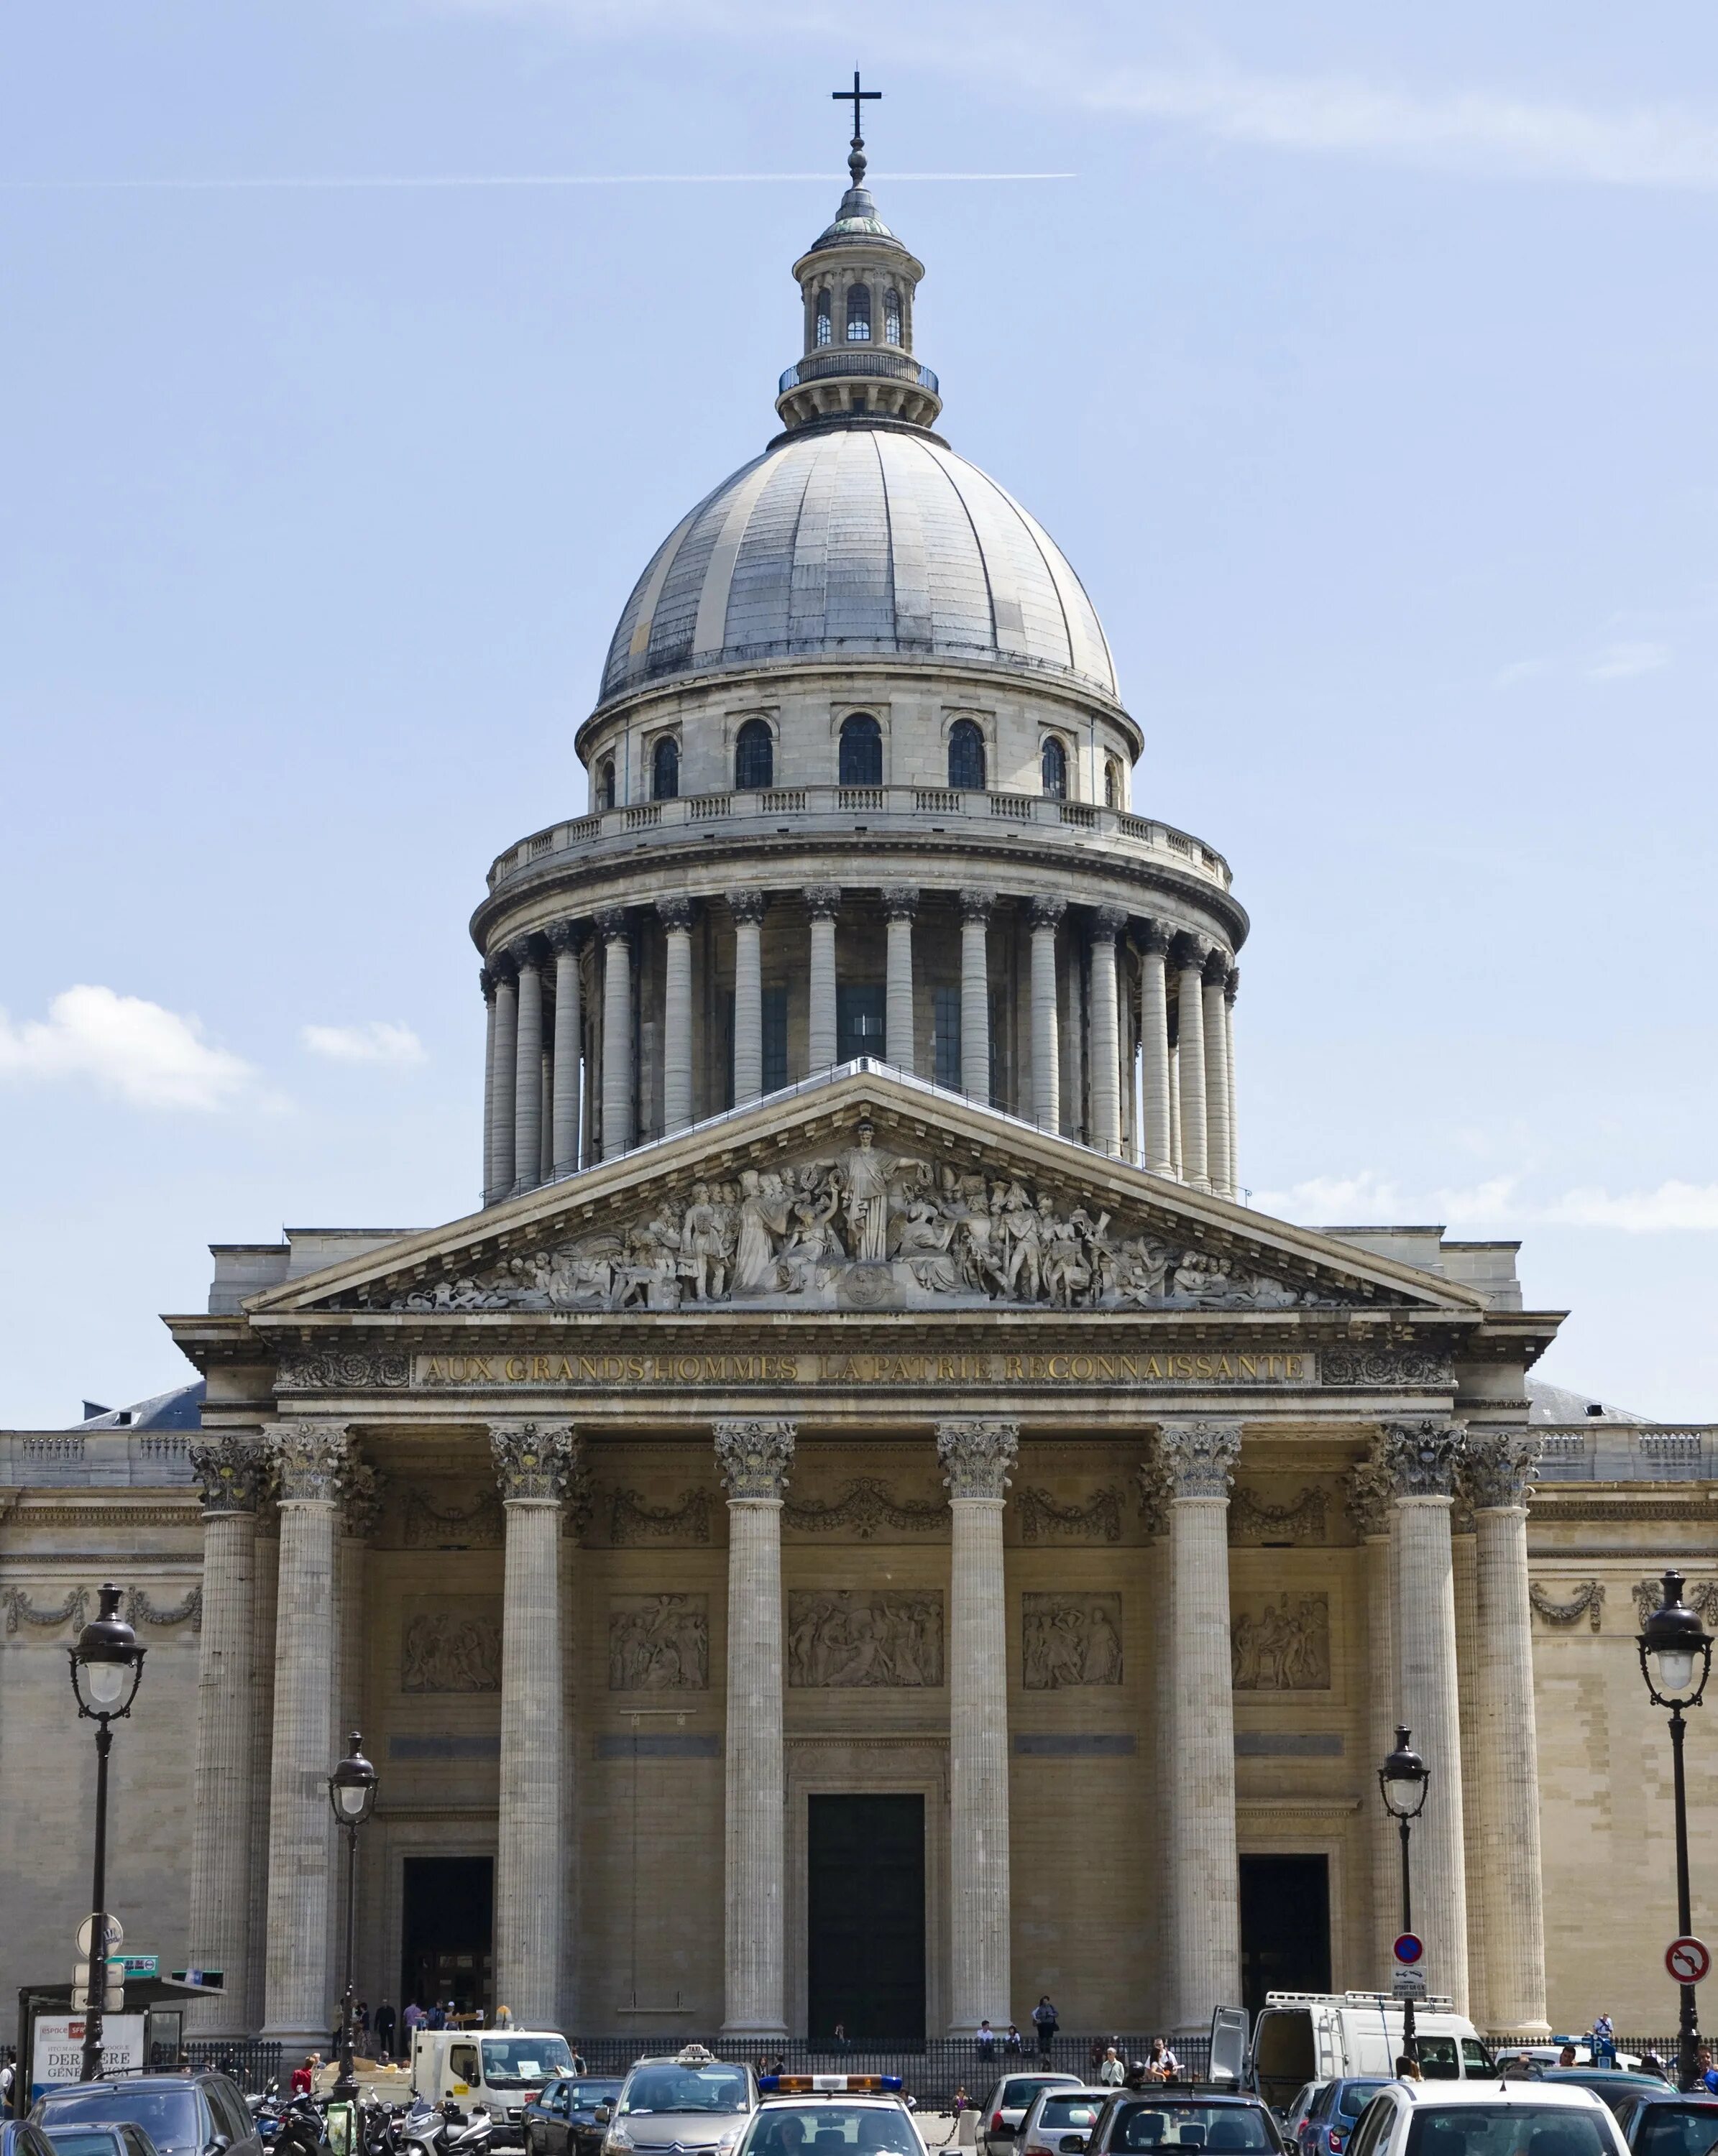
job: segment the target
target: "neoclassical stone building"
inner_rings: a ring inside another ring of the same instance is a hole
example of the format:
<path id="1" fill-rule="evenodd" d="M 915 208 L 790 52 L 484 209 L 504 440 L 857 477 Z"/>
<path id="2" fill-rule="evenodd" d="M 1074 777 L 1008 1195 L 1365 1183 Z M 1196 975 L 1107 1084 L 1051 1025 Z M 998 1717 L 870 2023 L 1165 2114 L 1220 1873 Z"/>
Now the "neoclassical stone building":
<path id="1" fill-rule="evenodd" d="M 687 514 L 638 579 L 578 742 L 593 804 L 503 854 L 473 919 L 487 1033 L 480 1204 L 427 1232 L 294 1231 L 278 1245 L 217 1249 L 208 1311 L 167 1321 L 208 1386 L 200 1435 L 20 1433 L 0 1438 L 0 1855 L 10 1881 L 0 1984 L 57 1974 L 82 1892 L 82 1741 L 64 1712 L 63 1649 L 95 1579 L 120 1578 L 152 1661 L 120 1748 L 114 1898 L 132 1943 L 227 1973 L 203 2026 L 320 2040 L 337 1984 L 337 1881 L 323 1777 L 357 1727 L 383 1774 L 363 1851 L 358 1931 L 366 1997 L 452 1996 L 587 2034 L 918 2036 L 1018 2019 L 1048 1989 L 1069 2029 L 1190 2028 L 1268 1985 L 1376 1985 L 1398 1922 L 1394 1848 L 1375 1770 L 1405 1720 L 1434 1772 L 1414 1861 L 1431 1979 L 1497 2031 L 1673 2015 L 1657 1961 L 1671 1905 L 1662 1741 L 1633 1668 L 1636 1597 L 1671 1558 L 1711 1571 L 1712 1459 L 1703 1432 L 1530 1428 L 1525 1378 L 1559 1317 L 1522 1309 L 1511 1244 L 1457 1243 L 1434 1228 L 1307 1229 L 1249 1210 L 1238 1178 L 1233 1016 L 1246 920 L 1221 854 L 1128 805 L 1143 742 L 1080 582 L 1033 518 L 939 436 L 940 387 L 913 350 L 918 264 L 877 216 L 858 146 L 837 218 L 800 260 L 805 354 L 781 378 L 777 437 Z"/>

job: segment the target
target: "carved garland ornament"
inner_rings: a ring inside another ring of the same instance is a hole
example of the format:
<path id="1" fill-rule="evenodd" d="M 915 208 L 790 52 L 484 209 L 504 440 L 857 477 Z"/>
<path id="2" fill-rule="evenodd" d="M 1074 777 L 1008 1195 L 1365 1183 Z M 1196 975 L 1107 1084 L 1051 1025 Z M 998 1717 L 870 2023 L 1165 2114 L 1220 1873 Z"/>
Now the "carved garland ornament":
<path id="1" fill-rule="evenodd" d="M 498 1546 L 504 1539 L 504 1517 L 498 1493 L 491 1488 L 483 1491 L 471 1505 L 463 1509 L 440 1510 L 420 1489 L 406 1491 L 404 1502 L 404 1541 L 406 1548 L 476 1548 Z"/>
<path id="2" fill-rule="evenodd" d="M 1602 1582 L 1589 1581 L 1580 1584 L 1568 1601 L 1554 1601 L 1547 1589 L 1537 1582 L 1530 1582 L 1528 1593 L 1530 1607 L 1548 1625 L 1561 1627 L 1571 1627 L 1584 1615 L 1587 1616 L 1591 1631 L 1600 1632 L 1606 1589 Z M 1656 1594 L 1653 1607 L 1657 1606 Z"/>
<path id="3" fill-rule="evenodd" d="M 188 1623 L 193 1632 L 201 1633 L 203 1597 L 201 1584 L 192 1587 L 177 1604 L 165 1609 L 156 1606 L 145 1589 L 129 1589 L 124 1603 L 126 1621 L 134 1625 L 141 1624 L 166 1628 Z"/>
<path id="4" fill-rule="evenodd" d="M 1120 1537 L 1123 1492 L 1112 1486 L 1098 1489 L 1086 1504 L 1065 1507 L 1057 1504 L 1047 1490 L 1027 1486 L 1016 1493 L 1016 1504 L 1022 1543 L 1036 1543 L 1042 1537 L 1062 1536 L 1072 1539 L 1117 1543 Z"/>
<path id="5" fill-rule="evenodd" d="M 1264 1502 L 1252 1488 L 1237 1487 L 1232 1496 L 1229 1524 L 1230 1539 L 1287 1540 L 1323 1543 L 1326 1530 L 1327 1501 L 1325 1492 L 1315 1486 L 1304 1486 L 1293 1504 L 1273 1505 Z"/>
<path id="6" fill-rule="evenodd" d="M 13 1585 L 0 1590 L 0 1603 L 4 1604 L 7 1613 L 6 1630 L 8 1635 L 16 1634 L 21 1623 L 47 1629 L 71 1620 L 81 1627 L 86 1619 L 89 1591 L 82 1588 L 70 1590 L 59 1608 L 39 1609 L 32 1603 L 26 1590 Z"/>
<path id="7" fill-rule="evenodd" d="M 935 1432 L 938 1455 L 945 1470 L 944 1479 L 953 1500 L 974 1499 L 1001 1500 L 1009 1484 L 1010 1472 L 1018 1458 L 1019 1423 L 1007 1420 L 949 1420 L 938 1423 Z"/>
<path id="8" fill-rule="evenodd" d="M 1453 1364 L 1447 1350 L 1332 1348 L 1321 1351 L 1319 1369 L 1322 1383 L 1332 1387 L 1399 1388 L 1407 1386 L 1446 1387 L 1453 1383 Z"/>
<path id="9" fill-rule="evenodd" d="M 609 1496 L 610 1539 L 615 1546 L 626 1546 L 650 1539 L 707 1545 L 711 1540 L 711 1496 L 708 1490 L 696 1488 L 685 1491 L 677 1507 L 651 1506 L 637 1491 L 617 1487 Z"/>
<path id="10" fill-rule="evenodd" d="M 796 1423 L 784 1419 L 717 1422 L 713 1433 L 718 1471 L 728 1491 L 730 1501 L 779 1501 L 787 1485 L 786 1471 L 792 1460 L 797 1433 Z"/>
<path id="11" fill-rule="evenodd" d="M 410 1357 L 405 1351 L 388 1349 L 284 1349 L 277 1368 L 275 1389 L 277 1393 L 342 1392 L 382 1388 L 404 1388 L 410 1383 Z"/>
<path id="12" fill-rule="evenodd" d="M 1684 1601 L 1709 1627 L 1718 1625 L 1718 1582 L 1684 1588 Z M 1660 1606 L 1664 1592 L 1661 1578 L 1638 1582 L 1631 1590 L 1639 1624 L 1642 1627 Z"/>
<path id="13" fill-rule="evenodd" d="M 947 1527 L 949 1517 L 947 1504 L 940 1501 L 898 1502 L 889 1485 L 875 1477 L 858 1477 L 847 1484 L 838 1498 L 828 1504 L 813 1500 L 784 1504 L 784 1524 L 801 1532 L 822 1532 L 848 1529 L 858 1539 L 868 1539 L 884 1526 L 903 1532 L 925 1532 Z"/>

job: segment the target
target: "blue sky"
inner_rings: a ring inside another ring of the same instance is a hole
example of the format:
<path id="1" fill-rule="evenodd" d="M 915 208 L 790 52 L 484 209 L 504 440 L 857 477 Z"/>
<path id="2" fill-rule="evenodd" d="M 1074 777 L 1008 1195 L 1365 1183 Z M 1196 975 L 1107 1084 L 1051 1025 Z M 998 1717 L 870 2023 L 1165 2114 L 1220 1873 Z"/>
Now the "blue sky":
<path id="1" fill-rule="evenodd" d="M 947 436 L 1034 509 L 1087 579 L 1148 742 L 1136 800 L 1223 849 L 1253 919 L 1238 1014 L 1242 1177 L 1263 1202 L 1306 1220 L 1442 1219 L 1461 1235 L 1520 1236 L 1529 1301 L 1574 1312 L 1543 1374 L 1666 1417 L 1718 1419 L 1718 1142 L 1714 1136 L 1713 696 L 1718 666 L 1718 450 L 1710 414 L 1718 300 L 1718 34 L 1708 10 L 1454 3 L 1427 16 L 1350 5 L 743 5 L 738 0 L 253 0 L 248 6 L 11 9 L 0 29 L 0 388 L 4 409 L 0 584 L 3 1423 L 44 1427 L 173 1383 L 183 1369 L 154 1313 L 201 1305 L 209 1240 L 271 1239 L 282 1224 L 419 1225 L 466 1209 L 476 1184 L 481 1012 L 466 924 L 493 853 L 584 798 L 571 741 L 633 577 L 683 509 L 768 438 L 775 375 L 798 352 L 790 262 L 833 207 L 846 142 L 828 91 L 860 64 L 887 95 L 867 118 L 880 206 L 928 264 L 917 341 L 944 382 Z M 914 180 L 891 174 L 1025 172 L 1067 181 Z M 656 173 L 828 177 L 661 184 Z M 617 185 L 374 185 L 563 177 Z"/>

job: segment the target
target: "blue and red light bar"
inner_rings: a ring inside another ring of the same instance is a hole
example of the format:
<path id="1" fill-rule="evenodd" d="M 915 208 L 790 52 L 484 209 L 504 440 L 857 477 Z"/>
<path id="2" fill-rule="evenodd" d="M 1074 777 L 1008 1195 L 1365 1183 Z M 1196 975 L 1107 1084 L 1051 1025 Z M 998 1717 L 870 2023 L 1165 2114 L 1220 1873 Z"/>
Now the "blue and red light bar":
<path id="1" fill-rule="evenodd" d="M 862 2074 L 842 2075 L 815 2074 L 784 2074 L 759 2076 L 759 2087 L 762 2094 L 861 2094 L 900 2093 L 903 2081 L 898 2076 Z"/>

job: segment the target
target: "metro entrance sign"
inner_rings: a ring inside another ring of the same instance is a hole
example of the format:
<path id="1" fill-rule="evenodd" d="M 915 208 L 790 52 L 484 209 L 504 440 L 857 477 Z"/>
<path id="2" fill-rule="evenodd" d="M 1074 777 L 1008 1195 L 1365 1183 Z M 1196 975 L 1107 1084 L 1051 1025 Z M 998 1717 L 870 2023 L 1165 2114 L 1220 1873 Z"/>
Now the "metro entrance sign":
<path id="1" fill-rule="evenodd" d="M 1679 1984 L 1699 1984 L 1709 1973 L 1711 1967 L 1711 1952 L 1703 1941 L 1691 1936 L 1682 1936 L 1673 1941 L 1666 1951 L 1665 1964 L 1669 1974 Z"/>

